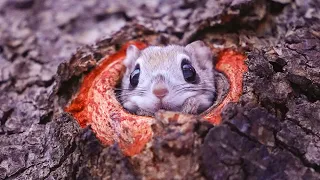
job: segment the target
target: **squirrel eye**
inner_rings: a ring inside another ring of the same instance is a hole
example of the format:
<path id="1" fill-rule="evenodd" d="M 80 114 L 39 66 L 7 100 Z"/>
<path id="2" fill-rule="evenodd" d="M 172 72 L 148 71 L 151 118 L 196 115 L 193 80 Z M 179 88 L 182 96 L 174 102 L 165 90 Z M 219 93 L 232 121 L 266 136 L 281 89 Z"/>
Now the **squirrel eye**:
<path id="1" fill-rule="evenodd" d="M 140 71 L 140 67 L 138 63 L 135 67 L 134 71 L 130 74 L 130 83 L 132 87 L 136 87 L 138 85 L 139 81 Z"/>
<path id="2" fill-rule="evenodd" d="M 182 72 L 184 77 L 185 81 L 189 83 L 196 83 L 197 78 L 196 77 L 196 72 L 192 65 L 190 63 L 187 59 L 183 59 L 181 65 Z"/>

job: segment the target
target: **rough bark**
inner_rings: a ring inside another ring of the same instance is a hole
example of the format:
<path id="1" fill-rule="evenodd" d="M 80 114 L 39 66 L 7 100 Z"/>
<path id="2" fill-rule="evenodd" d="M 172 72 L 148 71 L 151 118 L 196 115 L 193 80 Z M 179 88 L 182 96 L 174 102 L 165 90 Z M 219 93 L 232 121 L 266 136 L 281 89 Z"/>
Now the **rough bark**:
<path id="1" fill-rule="evenodd" d="M 265 0 L 254 1 L 250 0 L 155 1 L 148 3 L 121 1 L 88 0 L 84 1 L 44 0 L 2 0 L 0 4 L 0 173 L 0 179 L 149 179 L 153 178 L 166 179 L 170 178 L 183 179 L 320 179 L 320 6 L 320 2 L 316 0 Z M 71 116 L 61 110 L 76 92 L 83 76 L 95 66 L 103 56 L 116 51 L 123 42 L 136 38 L 145 40 L 151 44 L 167 44 L 171 43 L 184 44 L 196 39 L 201 39 L 212 45 L 238 49 L 247 53 L 249 71 L 244 78 L 244 93 L 239 103 L 229 104 L 223 114 L 223 125 L 212 127 L 201 120 L 192 118 L 179 124 L 166 123 L 160 116 L 154 126 L 156 135 L 143 153 L 132 158 L 123 156 L 116 145 L 109 147 L 102 146 L 88 127 L 82 130 Z"/>

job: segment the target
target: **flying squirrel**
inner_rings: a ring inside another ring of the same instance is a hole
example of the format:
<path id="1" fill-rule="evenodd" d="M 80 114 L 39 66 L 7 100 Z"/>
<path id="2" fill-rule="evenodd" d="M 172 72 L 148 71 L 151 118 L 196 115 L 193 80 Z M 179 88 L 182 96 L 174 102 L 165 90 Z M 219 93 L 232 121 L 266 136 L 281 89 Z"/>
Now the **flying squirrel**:
<path id="1" fill-rule="evenodd" d="M 205 111 L 214 103 L 216 94 L 215 77 L 214 75 L 215 71 L 212 51 L 201 41 L 196 41 L 184 46 L 175 45 L 161 46 L 150 46 L 140 51 L 136 46 L 131 45 L 127 48 L 126 57 L 123 62 L 126 68 L 124 75 L 122 79 L 120 97 L 119 99 L 124 108 L 128 111 L 135 114 L 151 116 L 160 109 L 164 110 L 175 111 L 191 114 L 199 114 Z"/>

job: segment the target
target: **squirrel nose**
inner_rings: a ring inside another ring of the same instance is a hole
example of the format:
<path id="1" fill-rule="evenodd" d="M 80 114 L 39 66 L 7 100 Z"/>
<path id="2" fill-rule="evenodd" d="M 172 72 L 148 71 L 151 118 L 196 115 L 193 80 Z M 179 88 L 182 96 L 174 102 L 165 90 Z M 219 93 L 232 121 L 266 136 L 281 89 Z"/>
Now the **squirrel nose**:
<path id="1" fill-rule="evenodd" d="M 168 94 L 169 91 L 168 90 L 165 86 L 161 85 L 156 85 L 153 90 L 153 94 L 156 96 L 160 99 L 164 97 Z"/>

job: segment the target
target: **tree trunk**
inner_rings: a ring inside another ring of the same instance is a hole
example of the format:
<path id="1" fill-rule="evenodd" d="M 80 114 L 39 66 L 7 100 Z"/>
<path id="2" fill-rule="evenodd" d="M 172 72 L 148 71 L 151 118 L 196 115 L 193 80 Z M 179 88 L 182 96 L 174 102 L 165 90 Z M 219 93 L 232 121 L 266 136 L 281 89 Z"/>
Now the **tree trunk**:
<path id="1" fill-rule="evenodd" d="M 72 0 L 1 0 L 0 6 L 0 179 L 320 179 L 320 0 L 199 0 L 161 0 L 142 2 L 138 1 Z M 154 137 L 142 153 L 131 158 L 123 155 L 116 144 L 109 147 L 102 145 L 89 127 L 82 129 L 70 114 L 63 112 L 64 108 L 79 88 L 82 78 L 98 64 L 100 59 L 106 55 L 116 52 L 122 44 L 133 39 L 139 39 L 154 45 L 185 44 L 200 39 L 213 46 L 235 49 L 246 53 L 249 71 L 244 75 L 243 94 L 239 103 L 229 103 L 222 113 L 223 124 L 215 127 L 192 116 L 185 116 L 186 120 L 175 124 L 169 123 L 161 116 L 153 126 Z"/>

